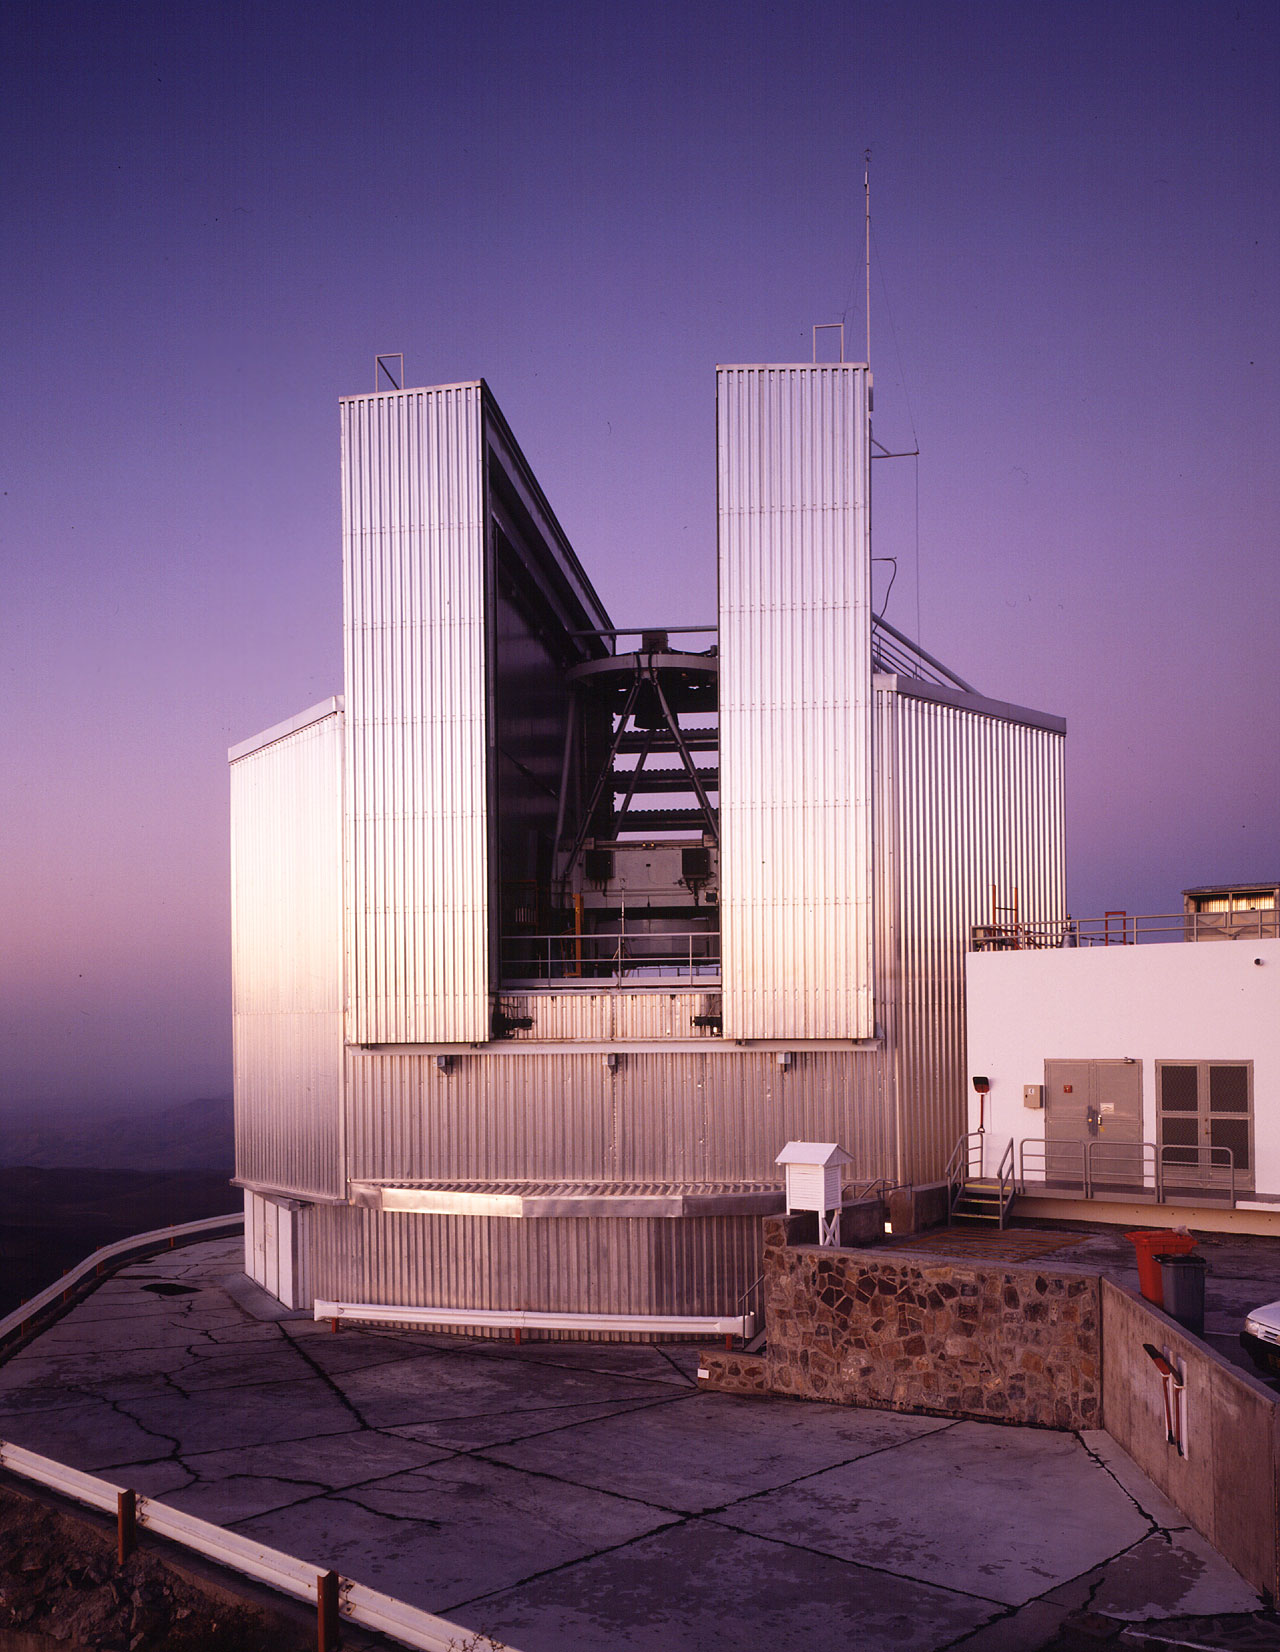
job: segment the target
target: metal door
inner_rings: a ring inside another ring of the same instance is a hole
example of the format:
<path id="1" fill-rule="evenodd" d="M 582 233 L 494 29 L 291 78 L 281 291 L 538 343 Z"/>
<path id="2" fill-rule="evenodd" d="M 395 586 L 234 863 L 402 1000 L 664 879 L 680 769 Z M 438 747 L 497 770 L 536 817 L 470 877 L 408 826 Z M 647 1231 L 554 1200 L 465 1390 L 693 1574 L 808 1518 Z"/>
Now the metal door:
<path id="1" fill-rule="evenodd" d="M 1159 1105 L 1159 1145 L 1166 1191 L 1249 1192 L 1254 1186 L 1252 1143 L 1252 1062 L 1157 1062 Z"/>
<path id="2" fill-rule="evenodd" d="M 1087 1162 L 1088 1179 L 1093 1188 L 1108 1191 L 1141 1188 L 1144 1182 L 1142 1135 L 1142 1065 L 1121 1060 L 1046 1061 L 1045 1078 L 1046 1182 L 1084 1188 Z"/>

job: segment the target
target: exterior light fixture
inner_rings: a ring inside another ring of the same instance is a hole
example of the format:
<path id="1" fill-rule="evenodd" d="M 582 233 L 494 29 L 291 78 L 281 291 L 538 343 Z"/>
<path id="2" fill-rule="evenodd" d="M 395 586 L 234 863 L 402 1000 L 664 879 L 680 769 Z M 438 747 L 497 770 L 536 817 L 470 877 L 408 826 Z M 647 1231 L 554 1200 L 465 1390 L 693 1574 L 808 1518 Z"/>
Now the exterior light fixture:
<path id="1" fill-rule="evenodd" d="M 611 1072 L 616 1071 L 619 1064 L 619 1055 L 615 1052 L 611 1051 L 604 1054 L 603 1061 L 605 1068 Z"/>
<path id="2" fill-rule="evenodd" d="M 450 1054 L 438 1054 L 436 1057 L 436 1066 L 441 1073 L 447 1076 L 453 1071 L 454 1059 Z"/>

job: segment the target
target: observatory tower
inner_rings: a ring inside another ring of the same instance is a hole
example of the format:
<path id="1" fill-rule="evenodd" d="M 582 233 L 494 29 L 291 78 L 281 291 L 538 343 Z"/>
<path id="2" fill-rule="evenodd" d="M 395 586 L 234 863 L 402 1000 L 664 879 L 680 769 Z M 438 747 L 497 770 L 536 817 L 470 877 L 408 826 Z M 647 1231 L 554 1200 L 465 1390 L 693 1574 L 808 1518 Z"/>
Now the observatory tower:
<path id="1" fill-rule="evenodd" d="M 331 1301 L 403 1309 L 406 1322 L 499 1328 L 542 1314 L 571 1332 L 655 1335 L 741 1315 L 759 1271 L 761 1215 L 783 1207 L 778 1151 L 787 1140 L 838 1142 L 851 1154 L 849 1182 L 935 1180 L 965 1123 L 963 956 L 970 925 L 989 918 L 992 890 L 1015 891 L 1028 921 L 1064 916 L 1062 721 L 983 698 L 874 616 L 870 602 L 868 370 L 846 364 L 721 367 L 717 384 L 719 614 L 715 632 L 619 631 L 603 607 L 484 382 L 353 396 L 342 401 L 345 692 L 232 749 L 237 1180 L 246 1193 L 248 1271 L 291 1306 Z"/>

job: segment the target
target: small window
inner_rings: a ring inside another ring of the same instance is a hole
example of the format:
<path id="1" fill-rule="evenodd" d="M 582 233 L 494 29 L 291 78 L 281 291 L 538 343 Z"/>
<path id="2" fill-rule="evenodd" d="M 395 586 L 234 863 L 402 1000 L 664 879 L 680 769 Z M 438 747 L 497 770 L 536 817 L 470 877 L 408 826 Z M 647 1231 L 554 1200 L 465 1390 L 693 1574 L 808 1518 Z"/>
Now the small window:
<path id="1" fill-rule="evenodd" d="M 1162 1064 L 1160 1071 L 1160 1103 L 1162 1112 L 1186 1112 L 1195 1113 L 1198 1109 L 1198 1067 L 1191 1065 Z"/>

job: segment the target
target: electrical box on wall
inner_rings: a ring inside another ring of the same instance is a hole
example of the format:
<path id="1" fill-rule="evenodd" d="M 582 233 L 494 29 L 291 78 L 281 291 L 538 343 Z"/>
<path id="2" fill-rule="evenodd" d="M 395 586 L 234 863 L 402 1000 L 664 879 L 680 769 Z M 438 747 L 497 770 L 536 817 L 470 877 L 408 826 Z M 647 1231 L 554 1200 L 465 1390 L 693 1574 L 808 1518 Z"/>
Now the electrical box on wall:
<path id="1" fill-rule="evenodd" d="M 1031 1084 L 1023 1086 L 1024 1107 L 1031 1109 L 1042 1109 L 1044 1105 L 1044 1089 L 1042 1085 L 1036 1084 Z"/>

